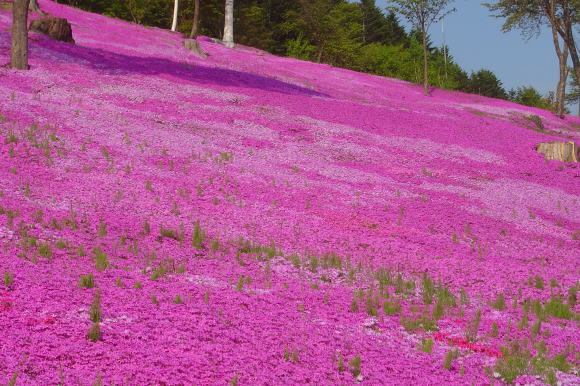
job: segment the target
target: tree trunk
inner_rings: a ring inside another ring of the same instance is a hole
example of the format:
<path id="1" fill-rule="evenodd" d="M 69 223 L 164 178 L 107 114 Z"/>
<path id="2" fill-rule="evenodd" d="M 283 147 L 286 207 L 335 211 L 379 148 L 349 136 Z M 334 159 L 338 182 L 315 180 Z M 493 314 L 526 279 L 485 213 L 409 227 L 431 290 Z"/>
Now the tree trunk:
<path id="1" fill-rule="evenodd" d="M 568 56 L 568 50 L 566 46 L 563 53 L 562 51 L 562 56 L 559 60 L 559 67 L 560 75 L 556 95 L 556 101 L 557 113 L 560 118 L 564 118 L 565 101 L 566 93 L 566 89 L 568 74 L 567 60 Z"/>
<path id="2" fill-rule="evenodd" d="M 567 46 L 569 52 L 572 60 L 574 73 L 578 80 L 580 77 L 580 59 L 578 55 L 578 51 L 576 47 L 573 30 L 573 24 L 576 20 L 576 16 L 571 13 L 570 4 L 566 1 L 562 1 L 560 4 L 562 8 L 562 12 L 561 23 L 556 24 L 551 18 L 550 23 L 552 24 L 552 28 L 556 28 L 558 33 L 564 41 L 565 46 Z M 551 9 L 544 5 L 544 10 L 548 12 Z M 553 7 L 555 7 L 553 0 L 549 3 Z"/>
<path id="3" fill-rule="evenodd" d="M 559 63 L 559 78 L 556 91 L 556 112 L 562 119 L 564 116 L 565 94 L 565 90 L 567 79 L 568 67 L 567 69 L 568 47 L 564 41 L 563 47 L 560 46 L 560 42 L 558 34 L 558 21 L 556 16 L 555 3 L 554 1 L 550 1 L 548 7 L 547 5 L 546 10 L 552 33 L 553 43 Z"/>
<path id="4" fill-rule="evenodd" d="M 424 66 L 423 71 L 424 79 L 423 77 L 424 83 L 424 95 L 429 95 L 429 91 L 428 89 L 429 85 L 428 70 L 428 59 L 427 44 L 426 31 L 424 27 L 422 29 L 422 40 L 423 46 Z"/>
<path id="5" fill-rule="evenodd" d="M 174 0 L 174 8 L 173 19 L 172 24 L 171 31 L 176 31 L 177 27 L 177 23 L 179 6 L 179 0 Z"/>
<path id="6" fill-rule="evenodd" d="M 11 67 L 16 69 L 25 70 L 29 70 L 28 59 L 28 32 L 27 25 L 29 2 L 31 0 L 14 0 L 13 5 L 12 43 L 11 52 Z"/>
<path id="7" fill-rule="evenodd" d="M 33 12 L 39 13 L 40 14 L 44 14 L 40 9 L 38 5 L 38 1 L 36 0 L 30 0 L 29 6 L 29 10 Z"/>
<path id="8" fill-rule="evenodd" d="M 200 19 L 200 0 L 195 0 L 194 5 L 195 9 L 194 10 L 194 15 L 192 29 L 190 35 L 190 39 L 196 39 L 198 34 Z"/>
<path id="9" fill-rule="evenodd" d="M 234 0 L 225 0 L 225 15 L 224 32 L 223 41 L 226 46 L 230 48 L 234 48 Z"/>

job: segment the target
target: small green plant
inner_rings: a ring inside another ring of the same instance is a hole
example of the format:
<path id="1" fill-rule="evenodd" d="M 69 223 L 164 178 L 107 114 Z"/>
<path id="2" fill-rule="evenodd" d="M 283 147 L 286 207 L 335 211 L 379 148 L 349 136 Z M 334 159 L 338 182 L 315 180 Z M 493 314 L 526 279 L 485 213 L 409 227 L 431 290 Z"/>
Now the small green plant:
<path id="1" fill-rule="evenodd" d="M 143 288 L 141 283 L 142 282 L 139 281 L 135 282 L 134 287 L 136 289 L 141 289 Z"/>
<path id="2" fill-rule="evenodd" d="M 177 241 L 181 241 L 181 236 L 177 230 L 172 229 L 161 226 L 160 231 L 160 236 L 166 238 L 172 239 Z"/>
<path id="3" fill-rule="evenodd" d="M 498 322 L 493 322 L 492 327 L 492 331 L 491 329 L 490 336 L 494 338 L 495 338 L 499 336 L 499 327 L 497 323 Z"/>
<path id="4" fill-rule="evenodd" d="M 79 281 L 79 287 L 84 288 L 93 288 L 95 284 L 94 282 L 94 278 L 93 274 L 88 274 L 82 276 Z"/>
<path id="5" fill-rule="evenodd" d="M 296 363 L 299 361 L 298 353 L 297 349 L 294 349 L 292 353 L 292 361 Z"/>
<path id="6" fill-rule="evenodd" d="M 158 304 L 160 304 L 158 299 L 157 299 L 156 295 L 152 294 L 150 297 L 151 302 L 155 305 L 158 306 L 160 305 Z"/>
<path id="7" fill-rule="evenodd" d="M 422 338 L 422 342 L 420 348 L 420 350 L 426 353 L 432 353 L 434 342 L 432 338 Z"/>
<path id="8" fill-rule="evenodd" d="M 230 380 L 230 385 L 233 386 L 237 386 L 239 381 L 239 377 L 238 374 L 235 374 L 231 381 Z"/>
<path id="9" fill-rule="evenodd" d="M 173 300 L 174 303 L 177 304 L 183 304 L 183 300 L 181 296 L 180 295 L 176 295 L 174 299 Z"/>
<path id="10" fill-rule="evenodd" d="M 501 311 L 505 310 L 506 308 L 505 300 L 505 296 L 503 293 L 499 293 L 494 300 L 491 305 L 492 307 Z"/>
<path id="11" fill-rule="evenodd" d="M 4 285 L 8 287 L 12 285 L 14 282 L 14 275 L 7 271 L 4 271 L 3 278 L 4 276 Z"/>
<path id="12" fill-rule="evenodd" d="M 443 369 L 450 370 L 451 368 L 452 362 L 454 358 L 454 355 L 452 350 L 448 350 L 446 354 L 443 367 L 445 368 Z"/>
<path id="13" fill-rule="evenodd" d="M 361 373 L 361 357 L 359 356 L 355 356 L 349 363 L 351 372 L 354 377 L 358 377 Z"/>
<path id="14" fill-rule="evenodd" d="M 18 371 L 15 371 L 10 379 L 8 383 L 8 386 L 16 386 L 17 383 L 18 373 L 19 375 Z"/>
<path id="15" fill-rule="evenodd" d="M 391 302 L 386 300 L 383 304 L 383 311 L 385 315 L 389 316 L 394 315 L 400 312 L 401 308 L 400 304 L 396 301 Z"/>
<path id="16" fill-rule="evenodd" d="M 100 340 L 101 340 L 101 332 L 99 323 L 93 323 L 87 334 L 88 340 L 94 343 L 95 343 Z"/>
<path id="17" fill-rule="evenodd" d="M 531 356 L 529 350 L 524 350 L 520 343 L 516 341 L 511 344 L 510 347 L 502 347 L 502 357 L 497 361 L 494 369 L 506 383 L 511 383 L 519 376 L 525 374 L 530 364 L 530 358 Z"/>
<path id="18" fill-rule="evenodd" d="M 50 245 L 48 244 L 39 243 L 38 250 L 38 254 L 42 257 L 48 259 L 50 259 L 52 256 L 52 250 Z"/>
<path id="19" fill-rule="evenodd" d="M 121 279 L 122 278 L 117 278 L 116 282 L 116 286 L 118 287 L 122 287 L 123 285 Z"/>
<path id="20" fill-rule="evenodd" d="M 535 288 L 540 289 L 544 289 L 544 285 L 545 285 L 543 278 L 538 275 L 536 275 L 534 279 L 534 284 Z"/>
<path id="21" fill-rule="evenodd" d="M 465 336 L 466 339 L 471 342 L 475 342 L 477 338 L 478 333 L 481 321 L 481 311 L 482 310 L 478 309 L 475 314 L 474 318 L 470 321 L 466 327 Z"/>
<path id="22" fill-rule="evenodd" d="M 103 252 L 101 248 L 97 247 L 93 249 L 93 252 L 97 271 L 103 271 L 107 269 L 109 267 L 108 258 L 107 254 Z"/>
<path id="23" fill-rule="evenodd" d="M 236 288 L 237 291 L 243 291 L 245 279 L 244 281 L 244 275 L 240 275 L 238 281 Z"/>
<path id="24" fill-rule="evenodd" d="M 98 233 L 98 237 L 106 237 L 107 233 L 107 229 L 106 224 L 104 221 L 100 220 L 99 222 Z"/>
<path id="25" fill-rule="evenodd" d="M 574 317 L 574 313 L 570 310 L 570 306 L 564 303 L 560 297 L 556 296 L 552 296 L 549 302 L 544 305 L 544 309 L 545 313 L 555 318 L 564 319 L 571 319 Z"/>
<path id="26" fill-rule="evenodd" d="M 342 353 L 339 353 L 338 362 L 338 370 L 339 372 L 343 372 L 345 370 L 344 361 Z"/>
<path id="27" fill-rule="evenodd" d="M 196 221 L 194 227 L 194 233 L 192 239 L 192 246 L 197 249 L 202 249 L 204 238 L 205 240 L 205 232 L 201 229 L 199 221 Z"/>
<path id="28" fill-rule="evenodd" d="M 434 295 L 435 293 L 435 287 L 434 283 L 427 274 L 425 274 L 422 281 L 422 299 L 424 304 L 428 305 L 432 304 Z"/>
<path id="29" fill-rule="evenodd" d="M 89 310 L 89 317 L 92 322 L 96 323 L 100 323 L 101 319 L 101 292 L 102 291 L 98 290 L 96 292 Z"/>
<path id="30" fill-rule="evenodd" d="M 414 333 L 421 329 L 425 331 L 434 331 L 438 330 L 437 321 L 431 319 L 423 315 L 417 317 L 411 316 L 401 316 L 400 320 L 401 324 L 407 332 Z"/>
<path id="31" fill-rule="evenodd" d="M 147 191 L 153 192 L 153 189 L 151 180 L 147 179 L 146 181 L 145 188 Z"/>

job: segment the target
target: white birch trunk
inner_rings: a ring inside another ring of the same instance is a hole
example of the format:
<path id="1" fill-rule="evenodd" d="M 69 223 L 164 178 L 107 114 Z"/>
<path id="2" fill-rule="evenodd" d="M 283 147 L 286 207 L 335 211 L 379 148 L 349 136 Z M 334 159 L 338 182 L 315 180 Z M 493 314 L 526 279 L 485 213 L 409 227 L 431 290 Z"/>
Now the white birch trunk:
<path id="1" fill-rule="evenodd" d="M 223 42 L 227 47 L 232 48 L 234 47 L 234 0 L 225 0 L 225 20 L 224 29 Z"/>
<path id="2" fill-rule="evenodd" d="M 174 3 L 174 7 L 173 20 L 171 29 L 172 31 L 176 31 L 177 27 L 177 22 L 179 6 L 179 0 L 175 0 Z"/>

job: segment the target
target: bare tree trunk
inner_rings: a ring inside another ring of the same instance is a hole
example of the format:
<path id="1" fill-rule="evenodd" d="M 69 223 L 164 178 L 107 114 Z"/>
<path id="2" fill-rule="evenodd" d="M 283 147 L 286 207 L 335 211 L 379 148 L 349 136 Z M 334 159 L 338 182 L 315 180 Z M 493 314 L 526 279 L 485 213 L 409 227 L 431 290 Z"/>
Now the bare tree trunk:
<path id="1" fill-rule="evenodd" d="M 11 67 L 16 69 L 25 70 L 29 70 L 28 59 L 28 30 L 27 25 L 29 2 L 31 0 L 14 0 L 13 7 L 12 41 L 11 54 Z"/>
<path id="2" fill-rule="evenodd" d="M 563 47 L 561 47 L 558 33 L 558 20 L 556 16 L 556 6 L 555 1 L 550 1 L 548 6 L 547 11 L 552 33 L 553 43 L 559 63 L 559 79 L 556 91 L 556 112 L 562 119 L 564 116 L 565 92 L 568 70 L 567 64 L 568 52 L 568 47 L 564 41 Z"/>
<path id="3" fill-rule="evenodd" d="M 36 0 L 30 0 L 29 7 L 29 9 L 30 11 L 42 14 L 44 14 L 40 9 L 38 5 L 38 1 Z"/>
<path id="4" fill-rule="evenodd" d="M 234 48 L 234 0 L 225 0 L 225 17 L 224 32 L 223 41 L 226 46 L 230 48 Z"/>
<path id="5" fill-rule="evenodd" d="M 580 79 L 580 59 L 578 55 L 578 51 L 576 47 L 574 35 L 573 30 L 573 23 L 577 22 L 576 16 L 570 7 L 575 4 L 569 4 L 569 0 L 562 0 L 561 4 L 563 8 L 563 23 L 558 28 L 558 32 L 562 37 L 566 46 L 567 46 L 570 53 L 573 65 L 574 73 L 577 78 L 575 79 Z"/>
<path id="6" fill-rule="evenodd" d="M 171 31 L 176 31 L 177 27 L 177 23 L 179 6 L 179 0 L 174 0 L 174 8 L 173 19 L 172 24 Z"/>
<path id="7" fill-rule="evenodd" d="M 195 9 L 194 10 L 194 15 L 192 29 L 190 34 L 190 38 L 192 39 L 196 39 L 198 34 L 200 19 L 200 0 L 195 0 L 194 5 Z"/>
<path id="8" fill-rule="evenodd" d="M 566 88 L 569 70 L 567 65 L 568 51 L 567 45 L 565 46 L 560 59 L 559 57 L 559 69 L 560 73 L 558 85 L 556 95 L 556 99 L 557 114 L 561 117 L 559 118 L 564 118 L 565 103 L 566 93 Z"/>
<path id="9" fill-rule="evenodd" d="M 424 66 L 423 70 L 424 74 L 424 95 L 428 95 L 429 94 L 428 89 L 429 84 L 428 71 L 428 57 L 427 46 L 426 31 L 424 27 L 422 29 L 422 40 L 423 46 Z"/>

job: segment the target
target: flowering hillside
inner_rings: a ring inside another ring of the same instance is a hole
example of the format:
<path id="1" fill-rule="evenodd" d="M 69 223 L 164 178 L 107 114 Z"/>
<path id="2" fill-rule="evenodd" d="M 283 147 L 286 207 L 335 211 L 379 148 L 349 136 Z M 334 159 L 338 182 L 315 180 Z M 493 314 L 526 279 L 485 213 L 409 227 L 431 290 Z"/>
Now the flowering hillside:
<path id="1" fill-rule="evenodd" d="M 577 165 L 545 160 L 534 148 L 542 141 L 580 141 L 580 119 L 569 117 L 562 121 L 547 112 L 482 97 L 438 90 L 426 98 L 418 85 L 270 55 L 244 46 L 231 50 L 202 38 L 201 45 L 210 57 L 201 58 L 183 48 L 183 38 L 169 31 L 146 28 L 41 0 L 42 10 L 71 21 L 76 46 L 31 33 L 31 71 L 0 68 L 0 287 L 0 382 L 22 385 L 75 384 L 249 385 L 454 384 L 527 383 L 580 384 L 580 311 L 576 293 L 580 286 L 580 173 Z M 9 62 L 11 14 L 0 8 L 0 63 Z"/>

